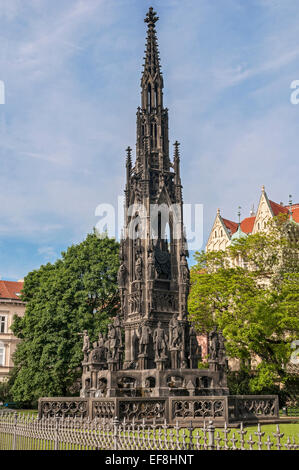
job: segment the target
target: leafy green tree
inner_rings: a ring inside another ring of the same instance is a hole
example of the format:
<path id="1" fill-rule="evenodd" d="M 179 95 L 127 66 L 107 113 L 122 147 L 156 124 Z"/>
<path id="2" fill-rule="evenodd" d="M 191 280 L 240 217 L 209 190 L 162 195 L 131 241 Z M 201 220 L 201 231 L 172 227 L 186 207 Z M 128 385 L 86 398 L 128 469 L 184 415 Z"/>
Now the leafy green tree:
<path id="1" fill-rule="evenodd" d="M 291 354 L 291 342 L 298 338 L 299 326 L 299 260 L 298 255 L 299 225 L 287 222 L 280 217 L 269 223 L 269 230 L 237 240 L 225 251 L 195 254 L 197 263 L 191 270 L 191 288 L 188 305 L 191 320 L 201 333 L 206 333 L 216 326 L 223 330 L 228 356 L 240 359 L 241 369 L 241 387 L 244 392 L 245 382 L 249 392 L 256 393 L 273 390 L 273 386 L 290 381 L 288 366 Z M 251 362 L 253 358 L 259 358 L 260 362 L 253 375 L 251 371 Z"/>
<path id="2" fill-rule="evenodd" d="M 119 301 L 117 285 L 117 273 L 119 265 L 119 244 L 106 236 L 99 238 L 95 234 L 89 234 L 81 244 L 70 246 L 54 264 L 49 263 L 29 273 L 25 279 L 22 298 L 26 303 L 26 311 L 23 318 L 15 317 L 12 329 L 15 335 L 22 340 L 18 345 L 14 357 L 14 370 L 11 390 L 14 400 L 22 402 L 35 401 L 42 396 L 65 396 L 77 393 L 75 385 L 81 374 L 80 364 L 83 358 L 81 333 L 86 329 L 90 336 L 91 343 L 97 339 L 98 333 L 106 331 L 109 321 L 117 312 Z"/>

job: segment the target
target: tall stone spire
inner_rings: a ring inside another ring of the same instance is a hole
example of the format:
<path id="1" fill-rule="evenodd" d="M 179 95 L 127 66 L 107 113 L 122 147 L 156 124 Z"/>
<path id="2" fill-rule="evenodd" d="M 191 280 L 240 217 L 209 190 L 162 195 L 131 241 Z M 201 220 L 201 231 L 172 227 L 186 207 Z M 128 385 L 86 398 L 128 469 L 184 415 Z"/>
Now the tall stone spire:
<path id="1" fill-rule="evenodd" d="M 162 98 L 163 80 L 160 68 L 160 62 L 158 48 L 155 25 L 159 18 L 156 16 L 156 12 L 154 12 L 152 7 L 150 7 L 148 12 L 144 21 L 148 24 L 147 39 L 145 54 L 145 62 L 141 81 L 142 93 L 142 100 L 141 107 L 149 112 L 154 109 L 157 110 L 159 106 L 162 106 Z"/>
<path id="2" fill-rule="evenodd" d="M 163 80 L 161 70 L 155 26 L 155 24 L 159 19 L 151 6 L 144 21 L 148 24 L 146 46 L 141 83 L 141 105 L 138 109 L 137 114 L 137 147 L 136 151 L 137 171 L 144 171 L 146 167 L 150 167 L 168 171 L 170 170 L 168 131 L 168 110 L 163 108 Z"/>

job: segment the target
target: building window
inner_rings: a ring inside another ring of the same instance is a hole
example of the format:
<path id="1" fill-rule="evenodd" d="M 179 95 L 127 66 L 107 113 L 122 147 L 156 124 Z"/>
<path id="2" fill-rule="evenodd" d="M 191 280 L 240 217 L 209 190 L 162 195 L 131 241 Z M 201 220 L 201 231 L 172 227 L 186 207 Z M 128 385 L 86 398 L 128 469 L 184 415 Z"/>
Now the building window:
<path id="1" fill-rule="evenodd" d="M 4 366 L 5 364 L 5 348 L 3 343 L 1 341 L 0 344 L 0 366 Z"/>
<path id="2" fill-rule="evenodd" d="M 6 333 L 6 316 L 1 315 L 0 318 L 0 333 Z"/>

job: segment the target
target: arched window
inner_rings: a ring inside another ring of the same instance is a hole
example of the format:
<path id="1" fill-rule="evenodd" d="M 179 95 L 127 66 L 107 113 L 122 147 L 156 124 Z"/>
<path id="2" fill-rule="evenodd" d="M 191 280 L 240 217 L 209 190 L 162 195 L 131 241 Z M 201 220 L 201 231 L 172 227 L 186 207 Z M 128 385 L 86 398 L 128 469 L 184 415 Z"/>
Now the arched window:
<path id="1" fill-rule="evenodd" d="M 216 230 L 214 234 L 215 238 L 217 238 L 217 232 Z"/>
<path id="2" fill-rule="evenodd" d="M 150 112 L 151 108 L 151 86 L 152 85 L 148 84 L 147 100 L 147 104 L 148 112 Z"/>
<path id="3" fill-rule="evenodd" d="M 155 86 L 154 101 L 155 99 L 154 106 L 156 109 L 158 106 L 158 92 L 157 83 Z"/>

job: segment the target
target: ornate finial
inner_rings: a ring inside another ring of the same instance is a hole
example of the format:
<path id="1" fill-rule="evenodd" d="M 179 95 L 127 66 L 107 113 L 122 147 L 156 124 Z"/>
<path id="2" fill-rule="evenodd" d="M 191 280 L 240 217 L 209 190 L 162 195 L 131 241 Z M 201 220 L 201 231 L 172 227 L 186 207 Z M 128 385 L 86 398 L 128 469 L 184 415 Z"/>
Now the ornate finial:
<path id="1" fill-rule="evenodd" d="M 151 25 L 153 28 L 155 24 L 159 19 L 160 18 L 156 16 L 156 12 L 154 11 L 152 7 L 150 7 L 148 13 L 146 15 L 146 19 L 145 17 L 144 22 L 148 23 L 149 28 Z"/>
<path id="2" fill-rule="evenodd" d="M 238 221 L 239 225 L 240 227 L 240 222 L 241 210 L 241 206 L 238 206 L 238 213 L 237 213 L 239 221 L 239 223 Z"/>
<path id="3" fill-rule="evenodd" d="M 179 153 L 179 149 L 180 143 L 176 140 L 174 144 L 174 157 L 175 159 L 179 159 L 180 155 Z"/>
<path id="4" fill-rule="evenodd" d="M 293 216 L 292 207 L 293 204 L 292 199 L 292 195 L 289 195 L 289 203 L 290 207 L 289 211 L 290 215 L 290 220 L 293 220 Z"/>
<path id="5" fill-rule="evenodd" d="M 126 150 L 127 154 L 127 163 L 131 163 L 131 154 L 132 150 L 130 146 L 128 146 Z"/>
<path id="6" fill-rule="evenodd" d="M 250 211 L 250 216 L 252 216 L 250 217 L 255 216 L 255 209 L 254 204 L 253 204 Z"/>
<path id="7" fill-rule="evenodd" d="M 217 211 L 217 215 L 220 215 L 220 208 L 218 208 Z"/>
<path id="8" fill-rule="evenodd" d="M 266 192 L 265 191 L 265 187 L 266 186 L 262 185 L 262 193 Z"/>

